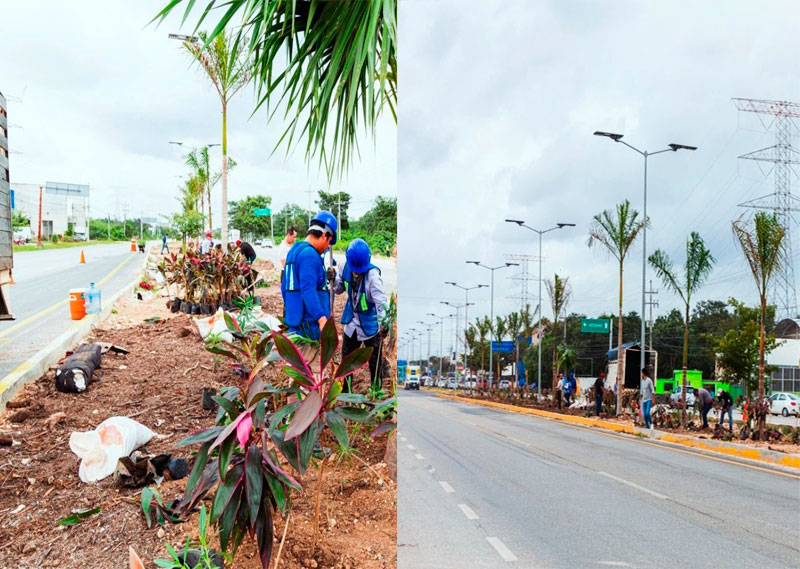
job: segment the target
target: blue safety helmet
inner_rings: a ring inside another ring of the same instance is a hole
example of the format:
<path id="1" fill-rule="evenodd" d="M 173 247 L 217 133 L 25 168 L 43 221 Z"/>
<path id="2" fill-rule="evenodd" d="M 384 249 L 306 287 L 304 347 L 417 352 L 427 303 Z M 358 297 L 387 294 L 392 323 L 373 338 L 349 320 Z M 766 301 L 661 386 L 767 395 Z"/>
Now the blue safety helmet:
<path id="1" fill-rule="evenodd" d="M 333 238 L 331 242 L 331 245 L 335 244 L 337 240 L 338 225 L 335 216 L 330 212 L 324 210 L 317 213 L 315 217 L 311 221 L 309 228 L 309 230 L 316 229 L 324 233 L 327 232 L 332 234 Z"/>
<path id="2" fill-rule="evenodd" d="M 348 246 L 346 250 L 346 259 L 351 271 L 357 273 L 365 273 L 369 267 L 371 259 L 371 252 L 367 243 L 362 238 L 356 238 Z"/>

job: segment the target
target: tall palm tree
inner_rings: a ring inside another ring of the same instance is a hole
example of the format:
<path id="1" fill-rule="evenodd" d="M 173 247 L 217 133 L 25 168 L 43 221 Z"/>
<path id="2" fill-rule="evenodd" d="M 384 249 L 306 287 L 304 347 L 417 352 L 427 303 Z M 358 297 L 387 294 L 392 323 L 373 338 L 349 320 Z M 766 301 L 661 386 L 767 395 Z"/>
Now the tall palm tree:
<path id="1" fill-rule="evenodd" d="M 498 345 L 506 335 L 508 330 L 507 325 L 506 318 L 499 316 L 495 316 L 495 322 L 492 328 L 492 333 Z M 497 362 L 497 375 L 494 377 L 500 378 L 500 358 L 498 355 Z"/>
<path id="2" fill-rule="evenodd" d="M 518 371 L 519 361 L 519 341 L 518 339 L 522 329 L 523 323 L 520 313 L 516 312 L 511 312 L 506 319 L 508 332 L 514 343 L 515 365 L 515 376 L 516 382 L 515 389 L 519 384 L 519 375 Z"/>
<path id="3" fill-rule="evenodd" d="M 471 357 L 473 357 L 473 351 L 476 346 L 476 330 L 471 324 L 464 332 L 465 351 L 467 354 L 467 359 L 465 362 L 465 375 L 468 379 L 470 375 L 468 362 Z"/>
<path id="4" fill-rule="evenodd" d="M 777 274 L 781 267 L 781 259 L 784 252 L 786 231 L 781 225 L 776 215 L 758 211 L 754 217 L 752 230 L 748 228 L 746 223 L 742 216 L 732 222 L 732 229 L 746 259 L 757 286 L 760 302 L 760 331 L 759 354 L 758 389 L 759 402 L 764 400 L 765 336 L 765 326 L 767 306 L 767 291 L 772 278 Z M 760 440 L 763 440 L 763 421 L 759 421 Z"/>
<path id="5" fill-rule="evenodd" d="M 553 280 L 547 279 L 545 283 L 550 300 L 551 307 L 554 315 L 553 326 L 553 333 L 554 337 L 553 348 L 553 386 L 556 382 L 555 379 L 559 370 L 557 355 L 558 339 L 558 325 L 559 315 L 564 312 L 572 293 L 572 289 L 569 283 L 569 277 L 562 278 L 556 273 Z"/>
<path id="6" fill-rule="evenodd" d="M 220 30 L 212 35 L 202 31 L 197 33 L 201 42 L 190 40 L 183 42 L 184 48 L 203 69 L 216 90 L 222 106 L 222 203 L 221 240 L 223 244 L 227 243 L 227 229 L 228 221 L 227 178 L 229 163 L 227 152 L 227 112 L 229 102 L 250 79 L 252 72 L 252 67 L 244 52 L 244 47 L 241 42 L 247 39 L 238 35 L 235 41 L 226 34 L 224 30 Z M 208 155 L 208 147 L 204 148 L 206 164 L 206 185 L 209 202 L 209 225 L 211 222 L 211 211 L 210 194 L 212 177 L 207 167 Z M 198 164 L 202 166 L 202 155 Z"/>
<path id="7" fill-rule="evenodd" d="M 201 148 L 193 148 L 185 157 L 186 163 L 193 171 L 195 176 L 201 180 L 205 193 L 205 199 L 201 194 L 200 203 L 200 212 L 205 215 L 205 202 L 208 206 L 208 213 L 207 215 L 209 232 L 213 229 L 211 192 L 213 188 L 219 181 L 222 176 L 222 171 L 213 172 L 211 171 L 209 155 L 209 146 L 205 146 Z M 236 166 L 236 162 L 228 156 L 227 161 L 227 169 L 229 171 Z"/>
<path id="8" fill-rule="evenodd" d="M 624 361 L 622 357 L 622 341 L 623 327 L 622 322 L 623 300 L 623 265 L 630 248 L 644 227 L 649 225 L 649 219 L 639 220 L 639 212 L 631 208 L 630 201 L 626 200 L 616 206 L 615 210 L 605 210 L 601 213 L 593 216 L 593 225 L 589 232 L 588 246 L 591 247 L 597 243 L 603 245 L 617 260 L 619 264 L 618 342 L 617 340 L 618 360 L 616 377 L 617 391 L 616 411 L 618 415 L 621 411 L 622 387 L 621 382 L 624 371 Z"/>
<path id="9" fill-rule="evenodd" d="M 346 171 L 358 151 L 356 135 L 362 126 L 368 133 L 374 133 L 378 118 L 387 107 L 396 122 L 397 86 L 397 0 L 340 1 L 314 0 L 227 0 L 223 5 L 214 0 L 197 3 L 193 0 L 170 0 L 153 20 L 162 20 L 179 5 L 184 3 L 183 20 L 205 3 L 195 29 L 199 28 L 215 4 L 219 4 L 221 16 L 205 43 L 214 39 L 228 27 L 233 28 L 233 46 L 244 48 L 258 96 L 257 108 L 272 104 L 271 119 L 280 107 L 277 102 L 285 103 L 284 119 L 289 123 L 276 147 L 286 142 L 288 152 L 301 137 L 305 137 L 306 159 L 317 156 L 331 179 L 334 173 Z"/>
<path id="10" fill-rule="evenodd" d="M 481 352 L 481 370 L 484 371 L 486 340 L 491 337 L 492 328 L 492 324 L 489 317 L 485 316 L 476 320 L 475 326 L 477 331 Z"/>
<path id="11" fill-rule="evenodd" d="M 683 275 L 678 274 L 672 262 L 666 253 L 658 248 L 647 260 L 667 287 L 680 296 L 685 306 L 684 335 L 682 369 L 682 396 L 681 427 L 686 425 L 686 393 L 688 350 L 689 324 L 691 296 L 698 291 L 710 274 L 715 260 L 705 245 L 704 241 L 697 232 L 692 232 L 686 244 L 686 256 Z"/>

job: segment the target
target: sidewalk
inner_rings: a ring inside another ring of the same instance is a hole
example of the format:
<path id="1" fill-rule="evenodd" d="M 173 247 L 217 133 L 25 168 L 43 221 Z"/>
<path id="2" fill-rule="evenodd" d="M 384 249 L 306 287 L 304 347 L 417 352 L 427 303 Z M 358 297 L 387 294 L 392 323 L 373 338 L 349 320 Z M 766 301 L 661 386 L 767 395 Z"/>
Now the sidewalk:
<path id="1" fill-rule="evenodd" d="M 740 444 L 671 433 L 653 429 L 649 430 L 631 425 L 602 420 L 602 419 L 569 415 L 490 401 L 485 401 L 444 393 L 437 390 L 436 396 L 472 404 L 481 405 L 518 413 L 535 415 L 588 427 L 628 434 L 649 439 L 655 444 L 659 444 L 692 448 L 704 454 L 717 455 L 730 459 L 736 459 L 748 462 L 754 462 L 782 468 L 800 469 L 800 454 L 792 454 Z"/>

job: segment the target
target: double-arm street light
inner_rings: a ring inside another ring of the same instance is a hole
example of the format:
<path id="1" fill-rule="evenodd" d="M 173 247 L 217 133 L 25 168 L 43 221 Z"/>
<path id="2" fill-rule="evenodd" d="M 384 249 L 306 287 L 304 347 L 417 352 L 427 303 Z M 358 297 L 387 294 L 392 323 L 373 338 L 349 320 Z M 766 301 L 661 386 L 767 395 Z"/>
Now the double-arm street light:
<path id="1" fill-rule="evenodd" d="M 448 281 L 444 283 L 457 287 L 465 291 L 465 323 L 464 332 L 465 334 L 468 326 L 468 307 L 470 304 L 468 300 L 468 295 L 470 290 L 489 287 L 485 284 L 480 284 L 469 287 L 465 287 L 456 283 L 457 282 Z M 467 368 L 467 349 L 466 336 L 465 336 L 464 347 L 464 370 L 466 374 Z"/>
<path id="2" fill-rule="evenodd" d="M 687 150 L 694 151 L 698 147 L 679 144 L 669 144 L 667 148 L 655 152 L 643 151 L 633 146 L 622 140 L 623 134 L 595 131 L 594 135 L 608 138 L 616 142 L 623 144 L 644 157 L 644 188 L 643 211 L 644 226 L 642 234 L 643 239 L 642 283 L 641 314 L 641 323 L 640 340 L 642 347 L 640 354 L 640 369 L 645 368 L 645 329 L 646 285 L 647 249 L 646 242 L 647 220 L 647 157 L 657 154 L 668 152 L 676 152 L 679 150 Z"/>
<path id="3" fill-rule="evenodd" d="M 458 348 L 458 341 L 459 319 L 458 311 L 462 308 L 465 308 L 465 313 L 468 305 L 474 305 L 474 303 L 458 304 L 447 301 L 440 301 L 441 303 L 449 306 L 456 309 L 455 330 L 454 353 L 456 355 Z M 457 359 L 458 358 L 454 357 L 455 362 L 454 363 L 456 377 L 458 377 L 457 363 Z M 466 359 L 464 362 L 465 371 L 466 369 Z"/>
<path id="4" fill-rule="evenodd" d="M 493 304 L 494 286 L 494 271 L 503 268 L 520 265 L 516 263 L 507 262 L 502 265 L 499 265 L 495 267 L 488 266 L 483 264 L 479 261 L 466 261 L 466 263 L 482 267 L 491 271 L 490 306 L 490 321 L 492 326 L 494 326 Z M 490 351 L 489 374 L 489 388 L 492 389 L 493 371 L 493 352 L 491 348 L 491 338 L 490 341 Z"/>
<path id="5" fill-rule="evenodd" d="M 539 275 L 538 279 L 539 283 L 538 304 L 539 319 L 538 332 L 538 344 L 537 389 L 537 401 L 541 401 L 541 366 L 542 362 L 541 355 L 542 336 L 541 332 L 542 312 L 542 234 L 566 227 L 575 227 L 575 223 L 559 223 L 554 227 L 543 230 L 536 229 L 525 224 L 523 220 L 506 219 L 505 221 L 511 223 L 515 223 L 519 226 L 531 230 L 539 235 L 539 254 L 538 258 L 539 270 Z"/>
<path id="6" fill-rule="evenodd" d="M 435 318 L 439 319 L 438 325 L 440 325 L 440 339 L 439 362 L 439 377 L 443 376 L 442 375 L 443 346 L 443 338 L 444 320 L 451 316 L 444 316 L 446 317 L 439 316 L 433 313 L 428 313 L 426 314 Z"/>

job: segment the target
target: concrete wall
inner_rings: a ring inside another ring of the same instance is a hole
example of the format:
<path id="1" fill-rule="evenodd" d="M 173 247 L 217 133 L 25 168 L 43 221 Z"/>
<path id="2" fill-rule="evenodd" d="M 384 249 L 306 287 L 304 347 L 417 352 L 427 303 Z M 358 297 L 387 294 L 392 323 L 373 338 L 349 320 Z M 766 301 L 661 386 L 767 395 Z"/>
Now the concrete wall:
<path id="1" fill-rule="evenodd" d="M 73 222 L 73 228 L 76 233 L 85 233 L 87 224 L 86 215 L 86 198 L 68 196 L 57 194 L 49 194 L 43 189 L 42 200 L 43 239 L 50 237 L 45 222 L 51 222 L 53 234 L 65 234 L 68 229 L 68 224 Z M 44 182 L 40 184 L 19 183 L 13 182 L 10 187 L 15 191 L 15 210 L 21 211 L 30 218 L 30 226 L 34 236 L 38 233 L 38 220 L 39 188 L 45 186 Z"/>

